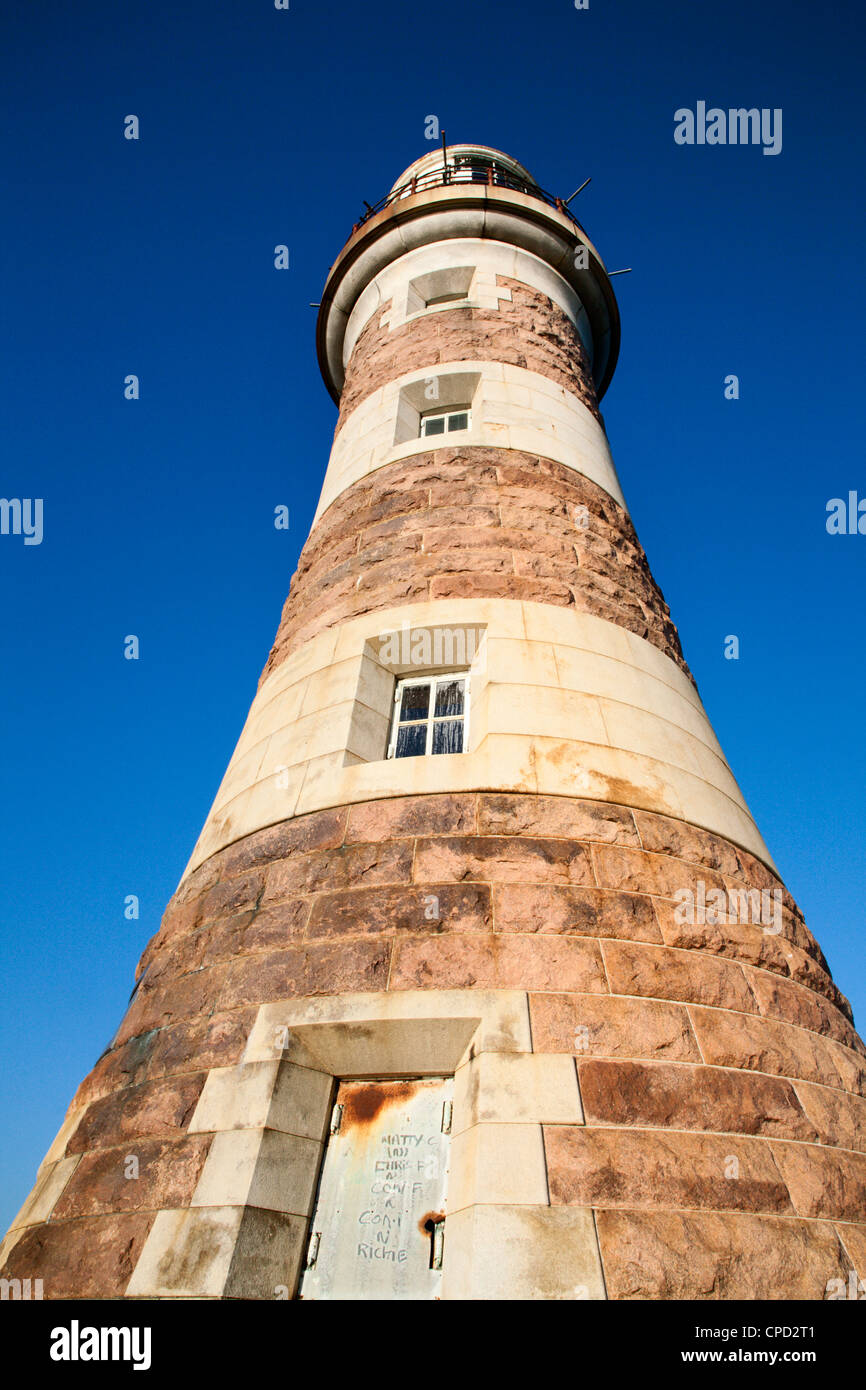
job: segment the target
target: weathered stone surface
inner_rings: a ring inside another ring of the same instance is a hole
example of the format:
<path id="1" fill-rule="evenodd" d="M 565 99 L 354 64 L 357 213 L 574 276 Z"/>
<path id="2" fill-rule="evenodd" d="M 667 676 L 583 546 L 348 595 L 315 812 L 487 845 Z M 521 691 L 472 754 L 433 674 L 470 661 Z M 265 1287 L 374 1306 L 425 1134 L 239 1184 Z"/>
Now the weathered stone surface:
<path id="1" fill-rule="evenodd" d="M 858 1051 L 864 1050 L 864 1046 L 850 1023 L 833 1005 L 812 990 L 790 980 L 781 979 L 762 971 L 750 970 L 746 976 L 752 993 L 757 1000 L 761 1015 L 781 1019 L 828 1036 Z"/>
<path id="2" fill-rule="evenodd" d="M 493 1300 L 515 1302 L 589 1299 L 596 1300 L 606 1297 L 592 1212 L 573 1208 L 525 1205 L 498 1205 L 484 1203 L 464 1208 L 448 1216 L 449 1260 L 444 1272 L 443 1299 L 466 1301 Z"/>
<path id="3" fill-rule="evenodd" d="M 689 1011 L 705 1060 L 716 1065 L 738 1067 L 801 1079 L 853 1091 L 866 1096 L 866 1068 L 861 1057 L 840 1045 L 787 1023 L 714 1009 L 694 1007 Z"/>
<path id="4" fill-rule="evenodd" d="M 114 1043 L 119 1045 L 138 1035 L 153 1029 L 164 1027 L 181 1019 L 191 1020 L 212 1013 L 214 999 L 218 998 L 231 966 L 226 962 L 190 972 L 179 977 L 152 982 L 145 976 L 124 1017 Z"/>
<path id="5" fill-rule="evenodd" d="M 192 1060 L 204 1070 L 217 1066 L 227 1066 L 239 1061 L 255 1017 L 255 1008 L 247 1008 L 224 1012 L 215 1012 L 209 1017 L 189 1022 L 182 1022 L 159 1031 L 156 1035 L 148 1074 L 151 1079 L 186 1070 Z"/>
<path id="6" fill-rule="evenodd" d="M 551 1203 L 604 1208 L 614 1206 L 641 1207 L 706 1208 L 716 1210 L 743 1210 L 785 1214 L 793 1212 L 790 1195 L 773 1159 L 774 1150 L 765 1141 L 694 1133 L 633 1131 L 557 1126 L 544 1126 Z"/>
<path id="7" fill-rule="evenodd" d="M 281 861 L 270 868 L 261 901 L 266 906 L 295 894 L 336 889 L 356 885 L 362 886 L 409 882 L 412 865 L 412 841 L 390 841 L 382 844 L 344 846 L 325 852 L 304 855 Z"/>
<path id="8" fill-rule="evenodd" d="M 277 1287 L 284 1285 L 293 1295 L 296 1285 L 296 1272 L 301 1267 L 303 1245 L 306 1229 L 304 1221 L 293 1215 L 247 1206 L 241 1219 L 237 1240 L 223 1293 L 224 1298 L 262 1299 L 271 1300 Z"/>
<path id="9" fill-rule="evenodd" d="M 63 1222 L 54 1221 L 31 1227 L 14 1246 L 3 1268 L 4 1278 L 42 1278 L 44 1299 L 119 1298 L 123 1295 L 154 1218 L 154 1212 L 114 1214 Z"/>
<path id="10" fill-rule="evenodd" d="M 835 1067 L 843 1088 L 860 1096 L 866 1097 L 866 1068 L 862 1054 L 854 1052 L 846 1046 L 831 1039 L 821 1039 Z"/>
<path id="11" fill-rule="evenodd" d="M 224 875 L 222 860 L 216 862 L 213 856 L 201 864 L 182 880 L 169 902 L 161 924 L 160 933 L 164 932 L 167 918 L 192 899 L 200 897 Z"/>
<path id="12" fill-rule="evenodd" d="M 851 1288 L 850 1269 L 853 1268 L 866 1290 L 866 1224 L 844 1224 L 835 1226 L 837 1233 L 849 1259 L 849 1277 L 845 1282 L 846 1286 L 846 1296 Z M 854 1287 L 859 1302 L 863 1297 L 863 1289 Z"/>
<path id="13" fill-rule="evenodd" d="M 806 927 L 800 914 L 786 906 L 786 896 L 775 879 L 771 879 L 772 889 L 762 887 L 753 879 L 737 878 L 724 874 L 723 880 L 725 910 L 719 914 L 719 920 L 748 927 L 769 936 L 777 936 L 785 943 L 791 943 L 807 953 L 826 970 L 826 962 L 816 942 Z"/>
<path id="14" fill-rule="evenodd" d="M 450 794 L 412 797 L 391 798 L 356 804 L 349 809 L 345 839 L 347 844 L 434 835 L 473 835 L 476 829 L 476 796 L 472 794 Z"/>
<path id="15" fill-rule="evenodd" d="M 582 844 L 553 839 L 454 836 L 446 839 L 432 839 L 419 842 L 416 848 L 413 876 L 416 883 L 427 883 L 481 880 L 493 883 L 529 883 L 594 884 L 588 848 Z"/>
<path id="16" fill-rule="evenodd" d="M 305 936 L 312 905 L 311 898 L 293 897 L 275 904 L 262 905 L 247 923 L 229 921 L 212 935 L 212 958 L 216 959 L 264 950 L 294 943 Z"/>
<path id="17" fill-rule="evenodd" d="M 579 1060 L 578 1064 L 581 1094 L 587 1124 L 626 1125 L 637 1127 L 680 1129 L 811 1140 L 818 1137 L 815 1124 L 809 1121 L 794 1086 L 786 1080 L 713 1067 L 649 1062 Z"/>
<path id="18" fill-rule="evenodd" d="M 634 814 L 642 848 L 648 852 L 666 854 L 723 873 L 737 875 L 741 867 L 739 854 L 735 846 L 716 835 L 685 822 L 636 809 Z"/>
<path id="19" fill-rule="evenodd" d="M 782 932 L 767 931 L 759 922 L 724 921 L 720 922 L 683 922 L 681 904 L 654 897 L 653 902 L 665 943 L 673 947 L 702 951 L 729 957 L 794 979 L 828 998 L 850 1020 L 850 1007 L 819 960 L 795 944 L 793 938 L 804 939 L 804 929 L 791 914 L 783 910 Z"/>
<path id="20" fill-rule="evenodd" d="M 276 999 L 311 995 L 384 989 L 387 985 L 390 944 L 376 938 L 369 940 L 355 939 L 332 944 L 312 943 L 306 946 L 296 946 L 241 959 L 233 966 L 219 998 L 219 1006 L 224 1009 Z"/>
<path id="21" fill-rule="evenodd" d="M 671 947 L 701 951 L 729 957 L 786 975 L 790 974 L 793 949 L 786 937 L 764 932 L 759 924 L 730 922 L 690 922 L 681 920 L 683 916 L 679 904 L 656 898 L 654 904 L 664 940 Z"/>
<path id="22" fill-rule="evenodd" d="M 816 1131 L 816 1137 L 824 1144 L 866 1152 L 866 1100 L 833 1088 L 797 1081 L 795 1089 L 805 1112 Z"/>
<path id="23" fill-rule="evenodd" d="M 850 1003 L 837 987 L 830 976 L 828 967 L 819 963 L 819 959 L 800 948 L 792 944 L 787 951 L 790 977 L 829 999 L 849 1020 L 853 1022 L 853 1013 Z"/>
<path id="24" fill-rule="evenodd" d="M 262 679 L 309 638 L 348 619 L 401 603 L 423 602 L 436 598 L 501 597 L 546 602 L 595 614 L 648 639 L 688 673 L 668 607 L 654 581 L 628 515 L 601 487 L 564 465 L 515 450 L 470 446 L 461 449 L 443 448 L 385 465 L 343 490 L 323 513 L 303 550 Z M 591 523 L 585 528 L 574 525 L 575 506 L 585 507 Z"/>
<path id="25" fill-rule="evenodd" d="M 474 572 L 467 573 L 468 565 L 460 572 L 448 574 L 437 573 L 430 581 L 429 600 L 470 598 L 483 599 L 508 599 L 526 602 L 547 602 L 568 608 L 574 602 L 575 606 L 582 609 L 582 605 L 577 604 L 568 584 L 561 582 L 522 577 L 508 571 L 497 573 L 484 572 L 483 567 L 479 565 Z"/>
<path id="26" fill-rule="evenodd" d="M 182 1134 L 188 1123 L 204 1085 L 205 1073 L 201 1071 L 124 1088 L 95 1101 L 89 1106 L 67 1146 L 67 1153 L 80 1153 L 148 1137 L 174 1138 Z"/>
<path id="27" fill-rule="evenodd" d="M 662 1058 L 698 1062 L 701 1056 L 691 1028 L 687 1009 L 682 1006 L 653 1001 L 560 993 L 531 994 L 530 1003 L 534 1050 L 544 1052 L 568 1052 L 578 1056 Z"/>
<path id="28" fill-rule="evenodd" d="M 150 963 L 151 954 L 158 944 L 163 946 L 174 937 L 182 936 L 194 928 L 197 924 L 202 894 L 214 884 L 206 880 L 212 879 L 217 869 L 213 864 L 201 865 L 200 869 L 208 869 L 207 878 L 203 878 L 201 888 L 197 881 L 192 887 L 186 886 L 183 899 L 179 888 L 164 913 L 159 933 L 151 939 L 141 957 L 136 973 L 137 980 Z"/>
<path id="29" fill-rule="evenodd" d="M 137 1084 L 147 1079 L 150 1072 L 153 1052 L 159 1035 L 157 1030 L 150 1030 L 130 1039 L 120 1046 L 108 1049 L 98 1060 L 88 1076 L 80 1085 L 73 1101 L 75 1107 L 83 1106 L 120 1087 Z"/>
<path id="30" fill-rule="evenodd" d="M 706 890 L 725 887 L 721 876 L 709 870 L 696 870 L 694 866 L 669 857 L 631 848 L 596 844 L 591 847 L 599 885 L 604 887 L 651 894 L 664 898 L 673 898 L 678 890 L 695 891 L 699 878 L 705 885 Z"/>
<path id="31" fill-rule="evenodd" d="M 738 849 L 738 856 L 740 861 L 739 886 L 743 884 L 773 891 L 781 888 L 785 907 L 802 922 L 802 913 L 788 891 L 772 871 L 752 854 L 743 849 Z"/>
<path id="32" fill-rule="evenodd" d="M 841 1249 L 826 1220 L 847 1231 L 863 1208 L 866 1156 L 866 1058 L 841 996 L 800 916 L 786 905 L 778 935 L 757 923 L 683 924 L 671 895 L 683 887 L 775 883 L 730 844 L 669 818 L 576 798 L 476 792 L 394 798 L 305 816 L 251 836 L 213 857 L 182 884 L 142 959 L 137 989 L 116 1040 L 79 1090 L 66 1154 L 80 1159 L 46 1226 L 72 1233 L 121 1211 L 182 1211 L 198 1180 L 205 1149 L 185 1130 L 207 1070 L 239 1062 L 260 1004 L 273 1000 L 392 989 L 530 990 L 532 1046 L 538 1054 L 566 1054 L 578 1064 L 586 1125 L 562 1116 L 547 1134 L 548 1182 L 555 1202 L 595 1208 L 600 1220 L 614 1215 L 609 1207 L 666 1207 L 721 1208 L 726 1233 L 740 1210 L 785 1213 L 769 1230 L 812 1228 L 829 1251 Z M 746 1249 L 741 1268 L 723 1272 L 698 1233 L 695 1297 L 717 1296 L 703 1288 L 743 1289 L 778 1257 Z M 644 1269 L 646 1288 L 681 1287 L 680 1258 L 674 1251 L 665 1270 Z M 50 1234 L 38 1248 L 60 1279 L 59 1249 Z M 122 1161 L 132 1154 L 143 1160 L 138 1180 L 126 1179 Z M 804 1275 L 787 1275 L 790 1287 L 813 1287 L 815 1260 Z M 672 1236 L 655 1226 L 646 1233 L 648 1251 Z M 727 1178 L 722 1160 L 741 1159 L 739 1178 Z M 613 1252 L 614 1278 L 632 1265 Z"/>
<path id="33" fill-rule="evenodd" d="M 630 996 L 636 995 L 699 1003 L 727 1009 L 757 1013 L 758 1007 L 739 964 L 692 952 L 674 950 L 664 947 L 646 946 L 631 942 L 606 941 L 602 950 L 612 993 Z"/>
<path id="34" fill-rule="evenodd" d="M 600 416 L 586 352 L 572 320 L 543 292 L 504 275 L 497 275 L 497 283 L 510 290 L 511 299 L 500 299 L 496 309 L 464 304 L 441 310 L 435 314 L 416 317 L 395 328 L 382 324 L 381 309 L 374 312 L 359 335 L 348 363 L 341 396 L 337 435 L 349 414 L 365 399 L 396 376 L 419 367 L 460 360 L 504 362 L 541 373 L 579 397 L 596 418 Z"/>
<path id="35" fill-rule="evenodd" d="M 264 875 L 259 869 L 219 881 L 198 900 L 198 909 L 195 922 L 191 925 L 198 925 L 218 916 L 241 912 L 258 904 L 264 885 Z"/>
<path id="36" fill-rule="evenodd" d="M 588 992 L 607 990 L 598 945 L 579 938 L 531 937 L 498 934 L 463 936 L 448 934 L 437 937 L 423 937 L 395 942 L 390 984 L 391 989 L 439 988 L 540 989 L 560 988 Z"/>
<path id="37" fill-rule="evenodd" d="M 158 939 L 148 949 L 149 958 L 145 975 L 139 978 L 140 997 L 152 996 L 166 977 L 177 977 L 199 971 L 209 965 L 236 953 L 255 915 L 255 910 L 251 909 L 240 913 L 213 918 L 205 925 L 194 930 L 190 929 L 181 934 L 173 934 L 163 940 Z"/>
<path id="38" fill-rule="evenodd" d="M 315 901 L 308 929 L 309 938 L 366 934 L 397 937 L 407 931 L 455 931 L 492 931 L 493 917 L 490 885 L 473 883 L 452 884 L 420 885 L 408 888 L 374 888 L 319 895 Z"/>
<path id="39" fill-rule="evenodd" d="M 111 1212 L 183 1207 L 188 1205 L 204 1165 L 212 1135 L 187 1135 L 181 1140 L 134 1140 L 115 1148 L 97 1150 L 84 1154 L 52 1213 L 52 1220 L 93 1216 Z M 137 1161 L 137 1176 L 131 1176 L 136 1170 L 130 1160 Z"/>
<path id="40" fill-rule="evenodd" d="M 494 913 L 497 930 L 582 935 L 602 938 L 615 937 L 661 943 L 661 935 L 651 900 L 643 896 L 589 887 L 563 887 L 550 885 L 496 884 L 493 889 Z"/>
<path id="41" fill-rule="evenodd" d="M 811 1145 L 773 1142 L 772 1149 L 776 1164 L 786 1183 L 798 1215 L 819 1218 L 829 1217 L 857 1222 L 866 1215 L 866 1155 Z"/>
<path id="42" fill-rule="evenodd" d="M 596 1217 L 609 1298 L 620 1299 L 676 1300 L 680 1299 L 823 1300 L 829 1279 L 848 1279 L 848 1258 L 832 1225 L 828 1223 L 773 1218 L 756 1215 L 603 1210 Z"/>
<path id="43" fill-rule="evenodd" d="M 545 838 L 558 836 L 572 840 L 598 841 L 612 844 L 639 845 L 632 812 L 626 808 L 608 804 L 555 796 L 517 796 L 505 794 L 482 794 L 478 799 L 478 832 L 482 834 L 503 835 L 527 835 Z"/>
<path id="44" fill-rule="evenodd" d="M 267 828 L 253 835 L 248 836 L 225 848 L 221 872 L 228 876 L 296 855 L 336 848 L 343 843 L 348 812 L 347 808 L 326 809 L 310 816 L 299 817 Z"/>
<path id="45" fill-rule="evenodd" d="M 125 1086 L 135 1086 L 180 1072 L 190 1072 L 191 1058 L 202 1072 L 211 1067 L 229 1065 L 239 1059 L 254 1018 L 255 1010 L 247 1009 L 181 1022 L 171 1027 L 151 1030 L 130 1039 L 122 1045 L 106 1052 L 79 1088 L 74 1101 L 75 1106 L 85 1105 Z"/>

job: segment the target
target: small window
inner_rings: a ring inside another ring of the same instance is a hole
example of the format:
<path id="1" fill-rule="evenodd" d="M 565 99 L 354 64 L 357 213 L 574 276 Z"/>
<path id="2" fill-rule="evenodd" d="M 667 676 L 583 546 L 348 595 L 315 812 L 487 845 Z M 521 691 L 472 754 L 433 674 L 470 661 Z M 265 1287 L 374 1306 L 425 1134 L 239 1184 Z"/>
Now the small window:
<path id="1" fill-rule="evenodd" d="M 433 371 L 429 367 L 423 375 L 405 385 L 399 391 L 395 422 L 394 445 L 409 443 L 429 435 L 443 435 L 449 432 L 465 432 L 471 428 L 473 402 L 479 398 L 480 372 Z M 429 670 L 433 665 L 432 661 L 423 668 Z"/>
<path id="2" fill-rule="evenodd" d="M 435 414 L 426 415 L 421 417 L 421 437 L 437 435 L 470 429 L 471 420 L 471 412 L 467 409 L 455 413 Z"/>
<path id="3" fill-rule="evenodd" d="M 468 291 L 453 291 L 440 294 L 426 300 L 425 308 L 433 307 L 442 304 L 468 299 Z"/>
<path id="4" fill-rule="evenodd" d="M 467 674 L 451 673 L 424 678 L 409 678 L 398 681 L 396 688 L 393 725 L 388 752 L 389 759 L 445 753 L 458 753 L 466 750 L 468 679 Z"/>
<path id="5" fill-rule="evenodd" d="M 409 283 L 407 289 L 406 314 L 408 316 L 447 304 L 468 300 L 475 270 L 474 266 L 446 267 L 413 278 Z"/>

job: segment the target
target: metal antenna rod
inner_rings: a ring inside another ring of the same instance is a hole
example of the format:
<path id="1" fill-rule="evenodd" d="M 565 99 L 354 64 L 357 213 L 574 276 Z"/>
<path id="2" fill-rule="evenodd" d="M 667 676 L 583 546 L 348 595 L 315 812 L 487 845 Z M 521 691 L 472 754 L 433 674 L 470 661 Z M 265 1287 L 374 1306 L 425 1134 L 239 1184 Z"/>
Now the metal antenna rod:
<path id="1" fill-rule="evenodd" d="M 447 182 L 447 175 L 448 171 L 447 158 L 446 133 L 443 128 L 441 137 L 442 139 L 443 165 L 443 170 L 445 179 Z"/>
<path id="2" fill-rule="evenodd" d="M 564 205 L 567 206 L 591 181 L 591 175 L 580 186 L 568 199 L 564 200 Z"/>
<path id="3" fill-rule="evenodd" d="M 627 273 L 631 273 L 632 269 L 631 267 L 613 271 L 607 271 L 608 277 Z"/>

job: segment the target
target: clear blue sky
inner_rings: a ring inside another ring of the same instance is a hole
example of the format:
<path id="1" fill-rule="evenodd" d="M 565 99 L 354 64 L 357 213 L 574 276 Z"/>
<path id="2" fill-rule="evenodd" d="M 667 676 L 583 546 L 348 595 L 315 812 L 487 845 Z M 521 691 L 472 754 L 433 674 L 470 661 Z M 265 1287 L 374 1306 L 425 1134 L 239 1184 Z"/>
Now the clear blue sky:
<path id="1" fill-rule="evenodd" d="M 625 493 L 713 723 L 768 844 L 862 1023 L 866 1015 L 861 906 L 864 851 L 863 589 L 866 537 L 826 534 L 826 500 L 866 486 L 863 452 L 863 9 L 858 3 L 593 0 L 582 13 L 568 0 L 442 0 L 433 7 L 396 0 L 293 0 L 287 13 L 265 0 L 150 0 L 145 4 L 6 1 L 0 30 L 4 181 L 1 495 L 44 498 L 44 543 L 0 536 L 2 685 L 2 1073 L 0 1077 L 0 1228 L 23 1200 L 75 1088 L 113 1035 L 132 987 L 134 966 L 180 877 L 246 715 L 315 506 L 336 416 L 314 360 L 315 300 L 357 214 L 425 150 L 424 117 L 436 114 L 451 140 L 492 143 L 524 161 L 543 186 L 565 196 L 592 174 L 575 207 L 609 267 L 635 267 L 615 282 L 624 319 L 621 361 L 603 408 Z M 674 110 L 697 103 L 783 108 L 783 151 L 674 144 Z M 140 375 L 141 400 L 123 401 L 126 374 Z M 273 508 L 291 507 L 290 532 L 273 530 Z M 275 244 L 290 246 L 291 270 L 273 269 Z M 122 659 L 127 633 L 140 636 L 141 660 Z M 723 659 L 724 636 L 740 636 L 740 661 Z M 124 896 L 140 895 L 141 919 L 124 920 Z M 740 376 L 741 400 L 724 401 L 726 374 Z M 140 141 L 123 139 L 125 115 L 140 116 Z"/>

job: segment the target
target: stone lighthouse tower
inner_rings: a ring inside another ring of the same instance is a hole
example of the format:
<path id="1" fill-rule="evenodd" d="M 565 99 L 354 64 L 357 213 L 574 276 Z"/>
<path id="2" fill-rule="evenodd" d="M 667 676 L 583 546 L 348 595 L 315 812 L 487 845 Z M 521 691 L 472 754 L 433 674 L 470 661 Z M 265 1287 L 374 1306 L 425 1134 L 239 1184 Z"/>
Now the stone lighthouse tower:
<path id="1" fill-rule="evenodd" d="M 565 1299 L 824 1298 L 866 1271 L 866 1051 L 817 944 L 782 884 L 714 735 L 628 514 L 598 406 L 616 365 L 620 320 L 607 272 L 579 223 L 513 159 L 488 147 L 461 145 L 420 158 L 354 230 L 327 277 L 317 328 L 321 372 L 340 411 L 320 502 L 247 722 L 183 879 L 141 961 L 135 995 L 113 1043 L 81 1086 L 2 1249 L 7 1279 L 42 1278 L 45 1298 Z"/>

